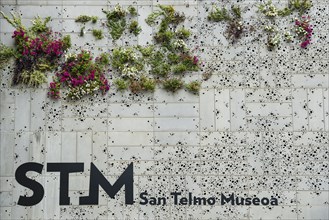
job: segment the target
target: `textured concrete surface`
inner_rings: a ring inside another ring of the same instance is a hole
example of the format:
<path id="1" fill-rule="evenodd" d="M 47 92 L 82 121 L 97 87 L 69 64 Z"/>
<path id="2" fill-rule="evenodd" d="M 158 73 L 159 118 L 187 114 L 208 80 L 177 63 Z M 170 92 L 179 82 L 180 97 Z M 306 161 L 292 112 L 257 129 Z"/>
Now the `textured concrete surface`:
<path id="1" fill-rule="evenodd" d="M 47 98 L 47 85 L 37 89 L 15 88 L 10 86 L 12 70 L 8 67 L 1 71 L 1 92 L 0 219 L 272 219 L 329 219 L 329 75 L 328 0 L 313 1 L 314 5 L 310 13 L 314 27 L 314 40 L 308 49 L 303 50 L 296 44 L 282 43 L 279 48 L 271 52 L 266 49 L 264 36 L 257 41 L 251 36 L 245 36 L 232 47 L 223 36 L 223 24 L 208 22 L 206 18 L 208 10 L 215 1 L 154 1 L 77 1 L 1 0 L 1 10 L 5 12 L 16 11 L 21 13 L 26 24 L 36 15 L 52 17 L 51 25 L 53 30 L 71 35 L 75 50 L 80 47 L 99 53 L 121 45 L 144 45 L 151 41 L 152 28 L 148 27 L 144 20 L 157 4 L 173 4 L 177 10 L 185 12 L 188 18 L 186 25 L 192 28 L 194 35 L 188 44 L 199 47 L 199 53 L 206 65 L 214 67 L 212 78 L 204 82 L 199 97 L 182 90 L 175 95 L 158 88 L 154 94 L 146 93 L 138 95 L 117 92 L 113 86 L 107 95 L 73 102 L 63 100 L 53 101 Z M 45 187 L 45 196 L 41 203 L 32 207 L 17 206 L 18 195 L 31 192 L 17 183 L 13 175 L 20 164 L 33 161 L 45 164 L 49 162 L 84 162 L 87 168 L 92 161 L 110 181 L 114 181 L 130 163 L 134 161 L 134 185 L 136 204 L 129 206 L 124 205 L 124 192 L 114 199 L 110 199 L 102 189 L 98 206 L 78 206 L 78 197 L 88 195 L 89 181 L 89 168 L 83 173 L 70 175 L 71 206 L 59 206 L 59 174 L 44 172 L 36 177 Z M 106 39 L 96 42 L 91 33 L 91 26 L 83 38 L 79 37 L 80 26 L 73 21 L 80 14 L 96 15 L 105 20 L 102 10 L 112 8 L 117 2 L 126 7 L 131 4 L 137 7 L 143 31 L 137 38 L 127 34 L 114 44 L 105 29 Z M 168 204 L 163 206 L 139 205 L 139 194 L 147 190 L 151 196 L 169 196 L 171 192 L 193 193 L 200 196 L 217 196 L 224 192 L 247 196 L 269 197 L 274 196 L 279 200 L 279 206 L 233 206 L 229 205 L 201 206 L 188 206 Z M 253 23 L 259 16 L 255 8 L 260 1 L 253 0 L 231 1 L 244 8 L 244 20 Z M 4 19 L 0 19 L 0 40 L 8 45 L 13 45 L 11 34 L 13 30 Z M 290 24 L 287 18 L 279 21 L 284 25 Z M 287 1 L 274 1 L 279 7 Z M 190 78 L 200 78 L 194 74 Z"/>

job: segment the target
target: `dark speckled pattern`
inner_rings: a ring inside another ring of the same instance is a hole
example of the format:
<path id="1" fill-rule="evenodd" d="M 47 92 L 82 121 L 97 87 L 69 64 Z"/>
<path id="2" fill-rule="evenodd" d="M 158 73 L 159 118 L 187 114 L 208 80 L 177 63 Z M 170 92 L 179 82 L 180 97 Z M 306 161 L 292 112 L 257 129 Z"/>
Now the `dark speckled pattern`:
<path id="1" fill-rule="evenodd" d="M 193 36 L 188 45 L 198 48 L 197 52 L 205 62 L 202 72 L 210 71 L 214 74 L 208 81 L 204 82 L 199 97 L 182 90 L 174 95 L 158 88 L 153 95 L 148 93 L 138 95 L 117 92 L 113 87 L 105 97 L 93 97 L 74 102 L 64 100 L 52 101 L 47 98 L 47 85 L 37 89 L 16 88 L 10 87 L 11 69 L 7 68 L 1 70 L 1 83 L 0 196 L 0 219 L 101 219 L 105 220 L 124 219 L 154 220 L 179 219 L 199 220 L 204 219 L 245 219 L 290 220 L 294 219 L 323 220 L 329 219 L 329 56 L 329 25 L 327 20 L 329 13 L 329 0 L 316 0 L 310 13 L 314 27 L 314 39 L 308 50 L 301 50 L 298 45 L 283 43 L 273 52 L 266 51 L 265 38 L 258 25 L 256 4 L 263 1 L 249 0 L 219 1 L 224 3 L 235 2 L 243 8 L 245 22 L 256 27 L 255 31 L 247 34 L 234 45 L 230 45 L 223 35 L 224 24 L 207 22 L 206 17 L 211 5 L 217 1 L 200 0 L 164 1 L 159 0 L 123 1 L 80 1 L 2 0 L 0 9 L 5 12 L 17 11 L 23 14 L 23 22 L 27 24 L 36 15 L 53 17 L 51 24 L 54 30 L 70 34 L 75 49 L 81 46 L 97 54 L 117 46 L 126 45 L 146 44 L 152 40 L 152 29 L 145 24 L 144 19 L 157 4 L 174 4 L 177 10 L 184 11 L 187 16 L 186 26 L 192 28 Z M 59 175 L 45 172 L 41 175 L 30 174 L 45 187 L 45 196 L 41 203 L 32 207 L 16 206 L 19 195 L 32 193 L 15 182 L 14 173 L 19 164 L 31 161 L 45 164 L 49 162 L 85 162 L 85 173 L 70 175 L 71 206 L 59 206 Z M 131 4 L 137 7 L 143 31 L 138 37 L 127 35 L 115 43 L 109 38 L 96 42 L 91 33 L 91 25 L 86 27 L 87 32 L 84 38 L 79 37 L 80 26 L 73 21 L 80 14 L 98 15 L 104 22 L 105 16 L 100 10 L 112 8 L 118 2 L 126 7 Z M 191 192 L 195 195 L 209 197 L 232 193 L 244 197 L 266 197 L 275 196 L 279 202 L 279 206 L 220 206 L 176 206 L 169 198 L 166 206 L 139 205 L 139 194 L 147 190 L 150 196 L 170 197 L 170 192 L 182 192 L 184 196 Z M 102 189 L 100 193 L 99 206 L 78 206 L 78 197 L 88 195 L 90 162 L 94 163 L 112 184 L 130 162 L 134 162 L 134 189 L 136 205 L 124 206 L 124 196 L 122 192 L 114 199 L 110 199 Z M 11 33 L 13 29 L 1 18 L 0 40 L 8 45 L 12 45 Z M 280 28 L 289 27 L 289 19 L 279 19 Z M 201 74 L 190 74 L 188 80 L 201 79 Z M 279 6 L 287 1 L 272 1 Z M 49 74 L 49 82 L 53 74 Z"/>

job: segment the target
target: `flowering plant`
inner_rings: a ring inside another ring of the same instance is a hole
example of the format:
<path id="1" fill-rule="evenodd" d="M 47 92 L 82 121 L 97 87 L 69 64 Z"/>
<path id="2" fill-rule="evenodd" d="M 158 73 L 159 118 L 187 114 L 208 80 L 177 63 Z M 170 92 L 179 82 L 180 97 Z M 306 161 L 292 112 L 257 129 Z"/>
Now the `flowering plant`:
<path id="1" fill-rule="evenodd" d="M 16 64 L 14 72 L 13 84 L 16 85 L 22 83 L 31 86 L 38 86 L 47 80 L 44 73 L 48 70 L 53 70 L 59 63 L 62 56 L 71 45 L 69 35 L 61 38 L 60 34 L 55 33 L 46 25 L 50 21 L 50 17 L 46 17 L 43 21 L 40 17 L 36 17 L 32 22 L 32 26 L 28 29 L 22 25 L 20 17 L 12 14 L 13 19 L 8 18 L 5 14 L 1 13 L 4 18 L 16 29 L 11 37 L 15 40 L 16 48 L 15 54 L 16 58 Z"/>
<path id="2" fill-rule="evenodd" d="M 301 20 L 297 19 L 295 21 L 295 27 L 296 27 L 295 31 L 301 41 L 302 41 L 301 46 L 302 48 L 306 48 L 311 42 L 311 38 L 313 33 L 313 29 L 309 22 L 310 22 L 310 17 L 308 16 L 302 16 L 302 18 Z"/>
<path id="3" fill-rule="evenodd" d="M 67 86 L 69 90 L 66 96 L 73 99 L 80 99 L 86 95 L 92 95 L 99 91 L 101 91 L 103 95 L 108 91 L 110 87 L 108 81 L 105 76 L 105 69 L 109 62 L 109 60 L 106 54 L 102 54 L 93 61 L 92 57 L 90 53 L 91 52 L 83 51 L 79 54 L 75 54 L 67 56 L 66 62 L 62 66 L 60 71 L 56 73 L 56 77 L 54 78 L 54 82 L 50 83 L 49 91 L 48 95 L 53 98 L 56 99 L 60 98 L 60 90 L 61 86 Z"/>

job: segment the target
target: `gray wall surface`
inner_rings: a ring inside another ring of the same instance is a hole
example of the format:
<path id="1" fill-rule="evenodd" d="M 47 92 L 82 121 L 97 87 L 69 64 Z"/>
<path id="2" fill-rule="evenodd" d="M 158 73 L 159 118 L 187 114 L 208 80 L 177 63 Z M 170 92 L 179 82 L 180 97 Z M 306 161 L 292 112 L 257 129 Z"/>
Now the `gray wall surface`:
<path id="1" fill-rule="evenodd" d="M 199 96 L 182 90 L 174 94 L 158 88 L 152 93 L 131 94 L 127 92 L 118 92 L 113 85 L 108 94 L 75 102 L 62 99 L 55 101 L 47 98 L 47 84 L 37 89 L 11 87 L 12 67 L 1 70 L 1 85 L 0 210 L 0 219 L 199 219 L 329 219 L 329 64 L 329 22 L 329 0 L 316 0 L 310 12 L 314 29 L 312 44 L 306 49 L 301 49 L 297 43 L 282 42 L 279 48 L 269 52 L 265 46 L 266 38 L 256 21 L 262 17 L 257 11 L 257 6 L 261 1 L 252 0 L 220 1 L 197 0 L 166 1 L 156 0 L 126 1 L 16 0 L 1 0 L 1 10 L 8 14 L 13 10 L 22 14 L 24 24 L 30 25 L 30 20 L 36 15 L 52 17 L 51 26 L 54 31 L 72 35 L 73 50 L 81 48 L 92 50 L 96 54 L 123 45 L 145 45 L 152 42 L 152 29 L 143 21 L 155 8 L 157 4 L 173 4 L 176 10 L 184 12 L 187 17 L 186 26 L 193 28 L 193 36 L 188 43 L 193 47 L 199 46 L 198 52 L 207 67 L 213 67 L 213 76 L 203 84 Z M 51 162 L 84 162 L 85 172 L 70 175 L 69 193 L 71 200 L 71 206 L 59 206 L 59 174 L 43 171 L 41 175 L 32 174 L 45 187 L 45 196 L 39 204 L 31 207 L 17 206 L 18 197 L 25 194 L 32 195 L 31 191 L 17 183 L 14 176 L 16 168 L 25 162 L 36 162 L 44 164 Z M 138 18 L 143 30 L 139 36 L 125 35 L 116 42 L 112 41 L 107 30 L 105 39 L 96 42 L 87 24 L 87 32 L 84 37 L 79 37 L 80 25 L 73 20 L 81 14 L 96 15 L 105 21 L 105 14 L 100 10 L 113 8 L 118 2 L 123 6 L 134 5 L 138 10 Z M 90 162 L 94 163 L 112 184 L 129 164 L 133 161 L 135 205 L 125 205 L 123 189 L 113 200 L 101 189 L 99 205 L 91 206 L 79 206 L 79 197 L 88 195 Z M 245 36 L 234 45 L 229 44 L 223 35 L 225 24 L 206 21 L 212 3 L 222 5 L 232 2 L 243 7 L 243 19 L 256 27 L 256 32 Z M 174 205 L 170 192 L 182 192 L 185 196 L 190 192 L 197 196 L 220 197 L 220 193 L 233 194 L 243 197 L 277 197 L 279 202 L 278 206 L 252 206 L 221 205 L 219 201 L 214 205 Z M 139 205 L 139 194 L 146 191 L 153 197 L 170 197 L 166 206 Z M 0 40 L 7 45 L 15 45 L 11 36 L 14 29 L 1 17 L 0 22 Z M 294 24 L 287 18 L 279 18 L 279 23 L 284 27 Z M 202 71 L 187 76 L 193 79 L 200 79 Z M 272 1 L 283 8 L 287 1 Z M 260 38 L 254 41 L 254 36 L 260 34 Z M 50 83 L 53 74 L 48 74 Z"/>

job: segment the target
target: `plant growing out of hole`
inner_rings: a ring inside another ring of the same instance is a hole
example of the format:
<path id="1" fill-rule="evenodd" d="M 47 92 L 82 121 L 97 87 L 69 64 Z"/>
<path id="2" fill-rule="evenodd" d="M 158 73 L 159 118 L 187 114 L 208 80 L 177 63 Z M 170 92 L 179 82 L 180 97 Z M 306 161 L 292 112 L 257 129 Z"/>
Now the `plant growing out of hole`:
<path id="1" fill-rule="evenodd" d="M 182 80 L 183 79 L 177 78 L 168 78 L 163 81 L 163 85 L 164 89 L 168 91 L 175 92 L 183 87 L 184 83 Z"/>
<path id="2" fill-rule="evenodd" d="M 49 92 L 48 94 L 51 98 L 58 99 L 61 97 L 60 91 L 61 87 L 68 87 L 68 90 L 66 94 L 67 97 L 75 100 L 80 99 L 87 95 L 94 95 L 100 91 L 103 95 L 110 89 L 108 81 L 105 76 L 106 68 L 109 64 L 109 60 L 106 54 L 102 54 L 93 61 L 91 54 L 87 51 L 81 51 L 81 53 L 77 54 L 68 55 L 65 62 L 62 66 L 60 71 L 57 72 L 53 82 L 50 83 Z"/>
<path id="3" fill-rule="evenodd" d="M 100 30 L 94 29 L 92 31 L 93 36 L 98 40 L 100 40 L 104 38 L 103 31 L 99 29 Z"/>
<path id="4" fill-rule="evenodd" d="M 303 48 L 306 48 L 311 42 L 311 38 L 313 33 L 313 29 L 311 25 L 310 24 L 310 17 L 308 16 L 302 16 L 302 18 L 301 20 L 297 19 L 295 21 L 295 31 L 298 37 L 302 42 L 300 46 Z"/>
<path id="5" fill-rule="evenodd" d="M 86 22 L 92 21 L 92 23 L 97 23 L 98 18 L 99 17 L 95 16 L 82 15 L 78 16 L 75 20 L 75 22 L 84 23 L 88 23 Z"/>
<path id="6" fill-rule="evenodd" d="M 62 37 L 60 34 L 52 32 L 52 31 L 47 25 L 51 19 L 50 17 L 45 18 L 44 20 L 37 16 L 32 22 L 32 26 L 29 28 L 23 27 L 20 16 L 13 14 L 11 19 L 2 12 L 1 11 L 2 16 L 16 29 L 11 37 L 15 39 L 15 50 L 14 52 L 16 60 L 15 65 L 13 81 L 13 85 L 22 84 L 33 87 L 36 87 L 45 82 L 46 82 L 45 72 L 54 69 L 58 66 L 63 55 L 71 45 L 71 41 L 69 36 Z"/>
<path id="7" fill-rule="evenodd" d="M 201 87 L 201 83 L 198 81 L 193 81 L 185 85 L 185 88 L 189 91 L 193 93 L 198 94 L 200 90 Z"/>
<path id="8" fill-rule="evenodd" d="M 241 14 L 241 10 L 239 6 L 233 6 L 235 5 L 231 6 L 231 10 L 230 14 L 229 11 L 225 8 L 224 7 L 221 9 L 215 6 L 212 10 L 208 15 L 208 20 L 216 22 L 220 22 L 223 21 L 227 22 L 227 26 L 225 32 L 226 38 L 232 41 L 232 43 L 236 42 L 237 40 L 241 38 L 242 34 L 245 30 L 242 19 Z"/>
<path id="9" fill-rule="evenodd" d="M 139 35 L 139 34 L 142 30 L 142 28 L 141 28 L 136 20 L 135 20 L 131 22 L 129 26 L 129 31 L 135 35 L 135 36 Z"/>
<path id="10" fill-rule="evenodd" d="M 124 10 L 120 5 L 116 5 L 114 9 L 110 11 L 102 11 L 106 14 L 107 20 L 107 27 L 109 28 L 110 34 L 113 40 L 118 40 L 122 35 L 125 29 L 127 24 L 126 17 L 129 13 L 132 16 L 138 16 L 137 12 L 135 8 L 131 6 L 127 9 L 129 10 Z M 138 24 L 133 33 L 135 34 L 136 33 L 141 31 L 139 25 L 138 27 Z"/>

